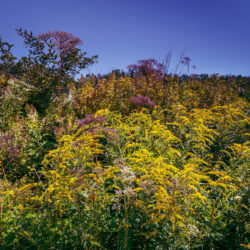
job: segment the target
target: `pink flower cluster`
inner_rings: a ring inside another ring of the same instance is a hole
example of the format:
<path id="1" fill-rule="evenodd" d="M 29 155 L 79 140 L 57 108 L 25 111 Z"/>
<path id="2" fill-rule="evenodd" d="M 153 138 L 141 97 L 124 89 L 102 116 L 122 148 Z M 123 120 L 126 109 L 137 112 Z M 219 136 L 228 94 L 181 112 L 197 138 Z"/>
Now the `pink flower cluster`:
<path id="1" fill-rule="evenodd" d="M 95 117 L 94 114 L 87 114 L 85 118 L 78 121 L 78 125 L 81 126 L 90 125 L 92 123 L 97 124 L 101 124 L 106 122 L 106 118 L 103 116 L 99 116 Z"/>
<path id="2" fill-rule="evenodd" d="M 8 157 L 11 161 L 15 159 L 18 155 L 20 151 L 15 144 L 14 139 L 14 137 L 7 133 L 3 134 L 0 134 L 0 151 L 3 151 L 7 153 Z"/>
<path id="3" fill-rule="evenodd" d="M 149 97 L 147 96 L 139 95 L 141 96 L 136 97 L 132 97 L 131 96 L 130 101 L 138 107 L 136 108 L 146 107 L 150 108 L 154 108 L 155 107 L 155 103 L 151 101 Z"/>
<path id="4" fill-rule="evenodd" d="M 132 64 L 127 67 L 129 71 L 133 72 L 137 75 L 141 74 L 145 76 L 153 74 L 157 75 L 161 75 L 164 65 L 160 63 L 156 60 L 151 58 L 152 59 L 140 60 L 137 63 L 139 64 Z"/>
<path id="5" fill-rule="evenodd" d="M 72 35 L 72 34 L 62 31 L 50 31 L 46 33 L 42 33 L 37 36 L 37 38 L 45 42 L 49 41 L 50 39 L 55 46 L 56 51 L 61 55 L 67 54 L 68 52 L 73 50 L 76 46 L 80 45 L 83 43 L 81 39 Z"/>

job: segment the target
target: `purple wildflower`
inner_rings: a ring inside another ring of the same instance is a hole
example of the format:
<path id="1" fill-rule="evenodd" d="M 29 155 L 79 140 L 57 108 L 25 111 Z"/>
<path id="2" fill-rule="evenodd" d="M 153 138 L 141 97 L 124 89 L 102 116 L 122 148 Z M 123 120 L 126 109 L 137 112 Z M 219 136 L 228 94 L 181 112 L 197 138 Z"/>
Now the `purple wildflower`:
<path id="1" fill-rule="evenodd" d="M 155 107 L 155 103 L 151 101 L 149 97 L 147 96 L 139 95 L 141 96 L 136 97 L 132 97 L 131 96 L 130 101 L 138 107 L 136 108 L 146 107 L 150 108 L 154 108 Z"/>
<path id="2" fill-rule="evenodd" d="M 15 144 L 15 142 L 14 137 L 7 133 L 0 135 L 0 151 L 4 151 L 6 153 L 8 157 L 11 161 L 15 159 L 18 155 L 20 151 Z"/>
<path id="3" fill-rule="evenodd" d="M 189 66 L 191 61 L 191 58 L 187 56 L 185 57 L 181 60 L 181 63 L 186 66 Z"/>
<path id="4" fill-rule="evenodd" d="M 42 33 L 37 36 L 37 38 L 45 42 L 46 42 L 49 40 L 51 40 L 55 47 L 55 49 L 60 55 L 64 55 L 71 51 L 77 46 L 82 44 L 83 43 L 81 39 L 72 35 L 72 34 L 62 31 L 50 31 L 46 33 Z"/>
<path id="5" fill-rule="evenodd" d="M 141 74 L 145 76 L 152 75 L 161 76 L 162 74 L 163 69 L 164 65 L 160 63 L 156 60 L 152 58 L 148 59 L 142 60 L 137 61 L 137 64 L 132 64 L 127 66 L 128 70 L 132 73 L 132 72 L 136 74 L 134 75 L 139 75 Z"/>
<path id="6" fill-rule="evenodd" d="M 96 116 L 95 118 L 94 114 L 87 114 L 85 118 L 78 121 L 78 125 L 80 126 L 84 126 L 92 124 L 92 123 L 97 124 L 102 124 L 106 122 L 106 118 L 103 116 Z"/>

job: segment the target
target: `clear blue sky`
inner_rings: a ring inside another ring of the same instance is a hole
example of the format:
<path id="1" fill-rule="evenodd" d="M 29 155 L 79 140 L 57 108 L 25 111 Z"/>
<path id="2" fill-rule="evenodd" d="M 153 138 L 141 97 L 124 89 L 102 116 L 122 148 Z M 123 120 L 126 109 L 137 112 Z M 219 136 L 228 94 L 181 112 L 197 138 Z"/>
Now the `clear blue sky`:
<path id="1" fill-rule="evenodd" d="M 140 59 L 154 58 L 159 59 L 164 57 L 168 51 L 172 50 L 173 60 L 172 66 L 174 66 L 179 55 L 186 49 L 186 54 L 192 58 L 192 63 L 198 68 L 192 73 L 206 73 L 235 74 L 250 75 L 250 0 L 44 0 L 40 1 L 34 0 L 1 0 L 0 34 L 4 40 L 15 44 L 14 51 L 18 57 L 26 51 L 22 45 L 22 40 L 16 35 L 15 28 L 21 27 L 37 34 L 51 30 L 63 30 L 81 38 L 84 42 L 82 49 L 90 55 L 99 54 L 98 64 L 94 65 L 84 72 L 105 73 L 117 68 L 125 69 L 128 64 L 134 63 Z"/>

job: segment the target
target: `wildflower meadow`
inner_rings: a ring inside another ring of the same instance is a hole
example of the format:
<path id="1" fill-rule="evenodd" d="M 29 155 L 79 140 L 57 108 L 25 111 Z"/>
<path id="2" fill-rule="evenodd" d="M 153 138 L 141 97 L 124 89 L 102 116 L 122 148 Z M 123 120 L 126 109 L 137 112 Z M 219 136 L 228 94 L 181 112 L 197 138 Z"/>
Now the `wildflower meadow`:
<path id="1" fill-rule="evenodd" d="M 249 234 L 249 139 L 249 77 L 210 75 L 197 75 L 189 74 L 191 58 L 183 57 L 180 63 L 189 70 L 187 75 L 168 72 L 163 64 L 154 59 L 144 60 L 129 66 L 127 72 L 116 71 L 100 76 L 92 74 L 77 78 L 81 70 L 97 61 L 97 56 L 89 56 L 77 47 L 82 43 L 81 39 L 63 31 L 54 31 L 38 35 L 19 28 L 18 33 L 27 47 L 28 55 L 17 59 L 12 52 L 12 45 L 0 39 L 0 245 L 0 249 L 194 249 L 250 249 Z"/>

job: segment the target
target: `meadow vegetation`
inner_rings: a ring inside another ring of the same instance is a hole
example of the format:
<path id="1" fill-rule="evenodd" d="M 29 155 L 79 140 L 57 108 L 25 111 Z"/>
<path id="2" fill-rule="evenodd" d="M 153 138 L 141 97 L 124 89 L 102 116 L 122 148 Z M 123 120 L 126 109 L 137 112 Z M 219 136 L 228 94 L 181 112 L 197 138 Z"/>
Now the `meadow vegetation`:
<path id="1" fill-rule="evenodd" d="M 129 72 L 122 75 L 112 72 L 105 77 L 87 76 L 75 81 L 75 75 L 87 66 L 95 62 L 97 57 L 88 57 L 76 47 L 81 42 L 66 32 L 52 32 L 35 36 L 27 31 L 17 30 L 29 49 L 29 55 L 19 59 L 15 58 L 8 43 L 0 41 L 0 243 L 1 249 L 245 249 L 249 248 L 249 180 L 248 171 L 250 150 L 249 145 L 249 78 L 213 75 L 209 76 L 166 74 L 155 60 L 146 60 L 129 67 Z M 189 68 L 186 58 L 183 64 Z"/>

